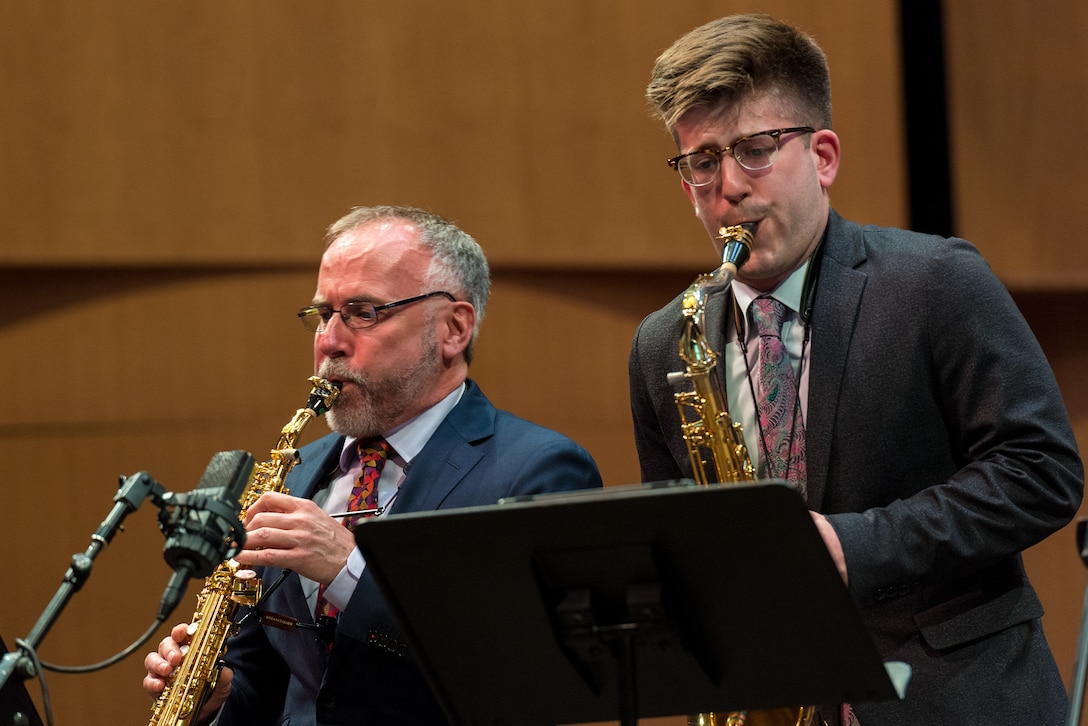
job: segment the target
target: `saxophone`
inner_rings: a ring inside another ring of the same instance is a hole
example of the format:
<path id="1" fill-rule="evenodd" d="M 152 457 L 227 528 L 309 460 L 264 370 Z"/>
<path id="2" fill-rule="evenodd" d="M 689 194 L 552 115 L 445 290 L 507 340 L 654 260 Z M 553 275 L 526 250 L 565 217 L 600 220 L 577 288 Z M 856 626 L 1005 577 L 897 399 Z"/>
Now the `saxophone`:
<path id="1" fill-rule="evenodd" d="M 723 241 L 723 262 L 714 272 L 698 276 L 682 297 L 683 328 L 679 343 L 679 355 L 686 365 L 685 370 L 668 374 L 668 381 L 675 385 L 691 382 L 692 390 L 677 392 L 674 398 L 680 414 L 682 433 L 687 446 L 697 485 L 713 483 L 735 483 L 755 480 L 755 474 L 744 442 L 742 426 L 732 420 L 719 378 L 715 372 L 717 356 L 704 335 L 705 303 L 708 295 L 729 285 L 750 255 L 756 224 L 747 223 L 720 228 L 718 239 Z M 724 713 L 702 713 L 688 716 L 687 726 L 815 726 L 817 717 L 815 705 Z"/>
<path id="2" fill-rule="evenodd" d="M 232 559 L 221 563 L 206 579 L 197 601 L 196 611 L 189 626 L 189 647 L 180 666 L 173 672 L 153 706 L 149 726 L 188 726 L 198 715 L 207 698 L 217 683 L 222 655 L 226 650 L 226 641 L 237 629 L 234 619 L 238 606 L 255 604 L 260 594 L 260 582 L 252 570 L 242 568 Z M 269 460 L 255 466 L 240 500 L 241 507 L 239 519 L 243 521 L 249 508 L 264 492 L 289 492 L 283 481 L 300 459 L 295 447 L 302 431 L 310 421 L 326 412 L 340 393 L 339 384 L 311 376 L 312 389 L 308 401 L 283 428 L 276 446 L 271 451 Z"/>
<path id="3" fill-rule="evenodd" d="M 693 465 L 693 479 L 702 486 L 712 482 L 731 483 L 754 480 L 754 470 L 747 453 L 740 424 L 733 422 L 728 410 L 719 379 L 715 374 L 717 356 L 710 346 L 704 334 L 705 304 L 708 295 L 729 285 L 740 267 L 749 257 L 756 224 L 746 224 L 720 228 L 718 240 L 724 240 L 723 263 L 712 273 L 699 275 L 682 297 L 684 325 L 679 342 L 679 355 L 686 365 L 686 370 L 668 374 L 668 381 L 674 385 L 691 382 L 692 390 L 675 393 L 675 401 L 680 413 L 682 433 Z"/>

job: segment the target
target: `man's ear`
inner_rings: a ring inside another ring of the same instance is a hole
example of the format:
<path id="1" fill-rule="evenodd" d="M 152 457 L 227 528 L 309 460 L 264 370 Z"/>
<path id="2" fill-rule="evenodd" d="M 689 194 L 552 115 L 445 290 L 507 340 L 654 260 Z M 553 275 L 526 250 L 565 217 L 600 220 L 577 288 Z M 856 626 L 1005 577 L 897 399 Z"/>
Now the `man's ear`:
<path id="1" fill-rule="evenodd" d="M 837 134 L 829 129 L 822 129 L 813 133 L 810 143 L 810 149 L 814 156 L 816 165 L 816 172 L 822 187 L 826 190 L 832 185 L 837 175 L 840 159 L 840 143 Z"/>
<path id="2" fill-rule="evenodd" d="M 439 331 L 439 342 L 443 356 L 449 360 L 463 354 L 470 344 L 474 330 L 476 318 L 475 310 L 472 304 L 466 301 L 457 301 L 452 303 L 448 312 L 442 319 Z"/>

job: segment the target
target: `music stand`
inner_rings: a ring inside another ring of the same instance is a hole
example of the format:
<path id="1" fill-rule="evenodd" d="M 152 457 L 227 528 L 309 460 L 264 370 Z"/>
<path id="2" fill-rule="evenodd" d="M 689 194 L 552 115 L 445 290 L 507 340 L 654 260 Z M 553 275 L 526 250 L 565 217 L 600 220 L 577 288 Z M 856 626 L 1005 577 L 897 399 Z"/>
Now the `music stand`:
<path id="1" fill-rule="evenodd" d="M 394 515 L 367 521 L 355 530 L 356 540 L 375 579 L 401 623 L 411 649 L 452 724 L 561 724 L 684 714 L 889 699 L 898 697 L 799 494 L 780 481 L 696 488 L 689 481 L 546 495 L 484 507 Z"/>

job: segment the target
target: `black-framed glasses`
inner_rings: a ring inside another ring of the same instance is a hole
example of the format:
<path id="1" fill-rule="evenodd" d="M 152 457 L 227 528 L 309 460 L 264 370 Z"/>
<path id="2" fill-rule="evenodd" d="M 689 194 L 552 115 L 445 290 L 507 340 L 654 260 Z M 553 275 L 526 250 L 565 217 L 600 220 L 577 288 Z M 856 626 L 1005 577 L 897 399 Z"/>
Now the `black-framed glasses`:
<path id="1" fill-rule="evenodd" d="M 773 165 L 778 156 L 781 135 L 797 132 L 812 133 L 816 130 L 807 126 L 768 130 L 741 137 L 728 146 L 720 149 L 704 149 L 680 155 L 667 160 L 668 165 L 679 173 L 685 182 L 692 186 L 698 187 L 708 185 L 718 178 L 722 157 L 730 152 L 740 165 L 747 170 L 756 171 L 768 168 Z"/>
<path id="2" fill-rule="evenodd" d="M 338 310 L 326 305 L 316 305 L 303 308 L 297 314 L 306 330 L 317 333 L 324 332 L 333 314 L 339 314 L 347 328 L 360 329 L 374 326 L 378 321 L 378 312 L 406 305 L 436 296 L 443 296 L 452 301 L 457 301 L 453 295 L 444 291 L 436 291 L 409 298 L 379 305 L 366 301 L 347 302 Z"/>

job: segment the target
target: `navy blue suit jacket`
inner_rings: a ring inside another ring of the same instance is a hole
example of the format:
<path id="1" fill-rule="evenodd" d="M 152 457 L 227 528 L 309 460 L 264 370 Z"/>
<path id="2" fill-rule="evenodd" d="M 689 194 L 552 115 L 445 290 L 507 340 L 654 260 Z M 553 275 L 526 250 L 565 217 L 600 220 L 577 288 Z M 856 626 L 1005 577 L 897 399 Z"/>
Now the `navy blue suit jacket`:
<path id="1" fill-rule="evenodd" d="M 1060 392 L 1044 354 L 1014 302 L 974 247 L 967 242 L 851 223 L 832 211 L 821 253 L 821 271 L 812 311 L 806 458 L 809 508 L 826 514 L 841 540 L 849 571 L 849 590 L 883 658 L 908 662 L 914 673 L 905 701 L 854 705 L 862 725 L 1064 723 L 1066 704 L 1061 679 L 1040 627 L 1042 607 L 1024 572 L 1020 552 L 1065 525 L 1076 513 L 1083 490 L 1083 468 Z M 677 351 L 682 319 L 678 299 L 646 318 L 637 332 L 629 361 L 636 443 L 644 480 L 661 480 L 693 475 L 667 373 L 684 368 Z M 712 349 L 723 350 L 731 294 L 724 291 L 708 298 L 705 324 Z M 839 653 L 802 655 L 828 659 L 832 668 Z M 803 598 L 783 607 L 804 607 Z"/>
<path id="2" fill-rule="evenodd" d="M 243 622 L 241 633 L 229 640 L 225 660 L 235 673 L 232 691 L 220 722 L 226 726 L 285 724 L 296 726 L 327 724 L 427 725 L 447 723 L 373 580 L 365 572 L 340 620 L 331 650 L 309 630 L 287 631 L 257 624 L 254 617 Z M 495 408 L 471 380 L 467 391 L 409 467 L 395 506 L 398 513 L 487 505 L 509 496 L 602 486 L 596 463 L 585 450 L 566 437 Z M 292 494 L 311 498 L 337 468 L 344 437 L 331 434 L 301 449 L 302 460 L 287 478 Z M 292 573 L 271 596 L 263 609 L 307 623 L 314 622 L 297 574 Z M 278 577 L 280 570 L 269 568 L 262 575 L 266 586 Z M 482 653 L 465 657 L 487 657 Z"/>

